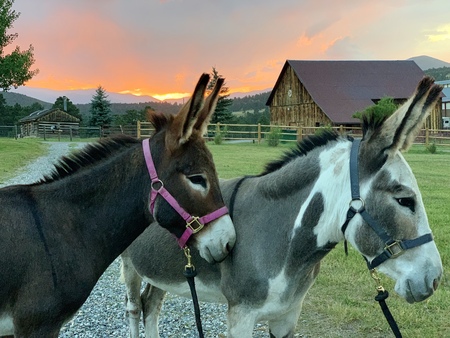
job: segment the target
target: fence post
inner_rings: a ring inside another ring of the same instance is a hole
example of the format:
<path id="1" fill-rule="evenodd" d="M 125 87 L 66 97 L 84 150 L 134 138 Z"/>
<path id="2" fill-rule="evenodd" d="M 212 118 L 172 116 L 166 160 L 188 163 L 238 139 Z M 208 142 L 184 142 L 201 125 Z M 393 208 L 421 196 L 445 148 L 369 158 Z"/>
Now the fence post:
<path id="1" fill-rule="evenodd" d="M 302 139 L 302 128 L 300 125 L 297 129 L 297 141 L 301 141 Z"/>
<path id="2" fill-rule="evenodd" d="M 138 119 L 137 124 L 137 138 L 140 139 L 141 137 L 141 123 Z"/>
<path id="3" fill-rule="evenodd" d="M 428 146 L 429 144 L 429 129 L 430 128 L 426 127 L 425 132 L 425 145 Z"/>
<path id="4" fill-rule="evenodd" d="M 257 128 L 257 132 L 258 144 L 262 143 L 261 142 L 261 123 L 258 123 Z"/>
<path id="5" fill-rule="evenodd" d="M 339 131 L 340 135 L 343 135 L 344 133 L 343 125 L 340 125 L 339 127 Z"/>
<path id="6" fill-rule="evenodd" d="M 214 136 L 219 135 L 220 135 L 220 131 L 221 133 L 220 128 L 220 122 L 217 122 L 216 125 L 216 135 Z"/>
<path id="7" fill-rule="evenodd" d="M 44 134 L 43 132 L 44 136 L 44 141 L 46 141 L 46 130 L 45 125 L 43 126 Z M 39 134 L 39 126 L 38 124 L 37 130 L 37 134 Z"/>
<path id="8" fill-rule="evenodd" d="M 70 142 L 72 142 L 72 135 L 73 137 L 72 132 L 72 127 L 69 128 Z"/>

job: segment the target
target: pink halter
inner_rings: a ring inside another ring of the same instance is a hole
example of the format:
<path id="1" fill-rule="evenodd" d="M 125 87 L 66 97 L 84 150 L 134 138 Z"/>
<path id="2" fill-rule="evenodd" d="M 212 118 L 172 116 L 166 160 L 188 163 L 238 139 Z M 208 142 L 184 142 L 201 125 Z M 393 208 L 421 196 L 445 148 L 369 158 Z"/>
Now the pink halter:
<path id="1" fill-rule="evenodd" d="M 158 194 L 162 196 L 179 214 L 186 222 L 186 229 L 180 238 L 178 238 L 178 243 L 181 248 L 185 247 L 186 243 L 192 234 L 199 232 L 203 228 L 205 224 L 215 220 L 228 213 L 228 210 L 226 206 L 222 207 L 215 211 L 202 217 L 192 216 L 184 210 L 170 193 L 166 189 L 162 181 L 158 178 L 150 150 L 149 139 L 143 139 L 143 149 L 144 155 L 151 180 L 150 211 L 153 215 L 155 201 Z"/>

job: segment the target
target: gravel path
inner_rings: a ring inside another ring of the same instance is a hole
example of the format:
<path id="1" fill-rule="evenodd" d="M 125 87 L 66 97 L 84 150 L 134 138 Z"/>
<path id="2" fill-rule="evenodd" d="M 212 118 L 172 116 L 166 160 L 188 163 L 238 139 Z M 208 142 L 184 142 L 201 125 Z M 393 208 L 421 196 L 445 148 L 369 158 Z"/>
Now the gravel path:
<path id="1" fill-rule="evenodd" d="M 60 337 L 92 338 L 97 337 L 128 337 L 128 323 L 124 313 L 125 306 L 124 304 L 125 286 L 119 282 L 120 268 L 120 259 L 116 259 L 104 273 L 86 301 L 72 321 L 63 327 Z M 198 337 L 191 300 L 168 294 L 162 309 L 159 324 L 160 333 L 161 337 Z M 80 148 L 86 144 L 84 143 L 47 142 L 49 146 L 49 153 L 45 156 L 39 158 L 27 166 L 15 177 L 9 180 L 0 186 L 31 183 L 39 180 L 42 176 L 51 172 L 53 165 L 61 157 L 73 149 Z M 203 329 L 206 337 L 226 337 L 226 306 L 217 304 L 201 303 Z M 258 325 L 254 331 L 253 337 L 261 338 L 268 337 L 268 331 L 266 325 Z M 141 337 L 144 337 L 143 328 L 141 324 Z"/>

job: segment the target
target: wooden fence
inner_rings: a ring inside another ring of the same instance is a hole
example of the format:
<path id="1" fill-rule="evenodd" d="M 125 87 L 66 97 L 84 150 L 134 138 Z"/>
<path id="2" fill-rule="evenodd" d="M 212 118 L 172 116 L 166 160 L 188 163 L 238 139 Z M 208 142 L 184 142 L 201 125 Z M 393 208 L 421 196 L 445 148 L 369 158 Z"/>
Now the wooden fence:
<path id="1" fill-rule="evenodd" d="M 250 141 L 258 144 L 270 138 L 272 133 L 276 133 L 282 142 L 297 142 L 307 136 L 316 134 L 325 129 L 333 129 L 340 133 L 358 137 L 362 137 L 362 128 L 351 128 L 343 126 L 335 127 L 308 127 L 263 125 L 259 124 L 254 125 L 242 124 L 218 124 L 209 124 L 208 128 L 207 137 L 210 141 L 219 136 L 223 141 Z M 419 133 L 414 142 L 420 144 L 428 144 L 432 143 L 450 146 L 450 129 L 436 130 L 422 129 Z M 138 122 L 138 137 L 149 137 L 154 130 L 149 122 Z"/>
<path id="2" fill-rule="evenodd" d="M 224 141 L 245 141 L 257 143 L 261 143 L 266 141 L 275 134 L 276 134 L 280 141 L 284 143 L 298 141 L 309 135 L 314 135 L 325 128 L 321 127 L 274 126 L 257 124 L 253 125 L 241 124 L 221 124 L 217 123 L 208 125 L 207 139 L 211 141 L 219 137 Z M 125 134 L 139 138 L 149 137 L 153 133 L 154 129 L 149 122 L 138 122 L 134 125 L 114 126 L 107 128 L 94 127 L 62 128 L 59 130 L 53 130 L 43 125 L 39 127 L 38 137 L 48 140 L 101 138 L 117 134 Z M 414 142 L 420 144 L 427 144 L 434 143 L 438 145 L 450 146 L 450 129 L 434 130 L 422 129 Z M 20 137 L 18 126 L 0 126 L 0 137 Z M 343 126 L 337 127 L 325 127 L 335 129 L 340 133 L 359 137 L 363 134 L 361 128 L 350 128 Z"/>

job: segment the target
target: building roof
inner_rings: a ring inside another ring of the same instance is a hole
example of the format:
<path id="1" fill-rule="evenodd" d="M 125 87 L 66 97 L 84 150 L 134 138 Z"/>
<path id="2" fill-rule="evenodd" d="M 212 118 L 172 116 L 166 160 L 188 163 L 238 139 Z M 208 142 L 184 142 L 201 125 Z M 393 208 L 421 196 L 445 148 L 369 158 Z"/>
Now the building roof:
<path id="1" fill-rule="evenodd" d="M 30 114 L 27 116 L 19 120 L 19 123 L 27 122 L 31 122 L 36 121 L 43 117 L 44 116 L 56 111 L 61 110 L 58 108 L 53 108 L 51 109 L 47 109 L 35 111 Z M 77 117 L 73 116 L 68 113 L 64 111 L 62 111 L 63 113 L 68 115 L 74 119 L 79 120 Z"/>
<path id="2" fill-rule="evenodd" d="M 445 80 L 441 81 L 436 81 L 437 84 L 440 84 L 444 86 L 443 90 L 442 91 L 444 97 L 442 98 L 442 102 L 445 103 L 446 103 L 450 102 L 450 80 Z"/>
<path id="3" fill-rule="evenodd" d="M 397 61 L 309 61 L 287 60 L 267 102 L 270 105 L 278 85 L 288 65 L 292 67 L 297 77 L 304 86 L 315 102 L 330 119 L 334 123 L 345 124 L 361 122 L 351 117 L 355 112 L 363 110 L 385 96 L 393 97 L 395 99 L 407 99 L 413 94 L 418 82 L 424 77 L 424 73 L 413 60 Z"/>

